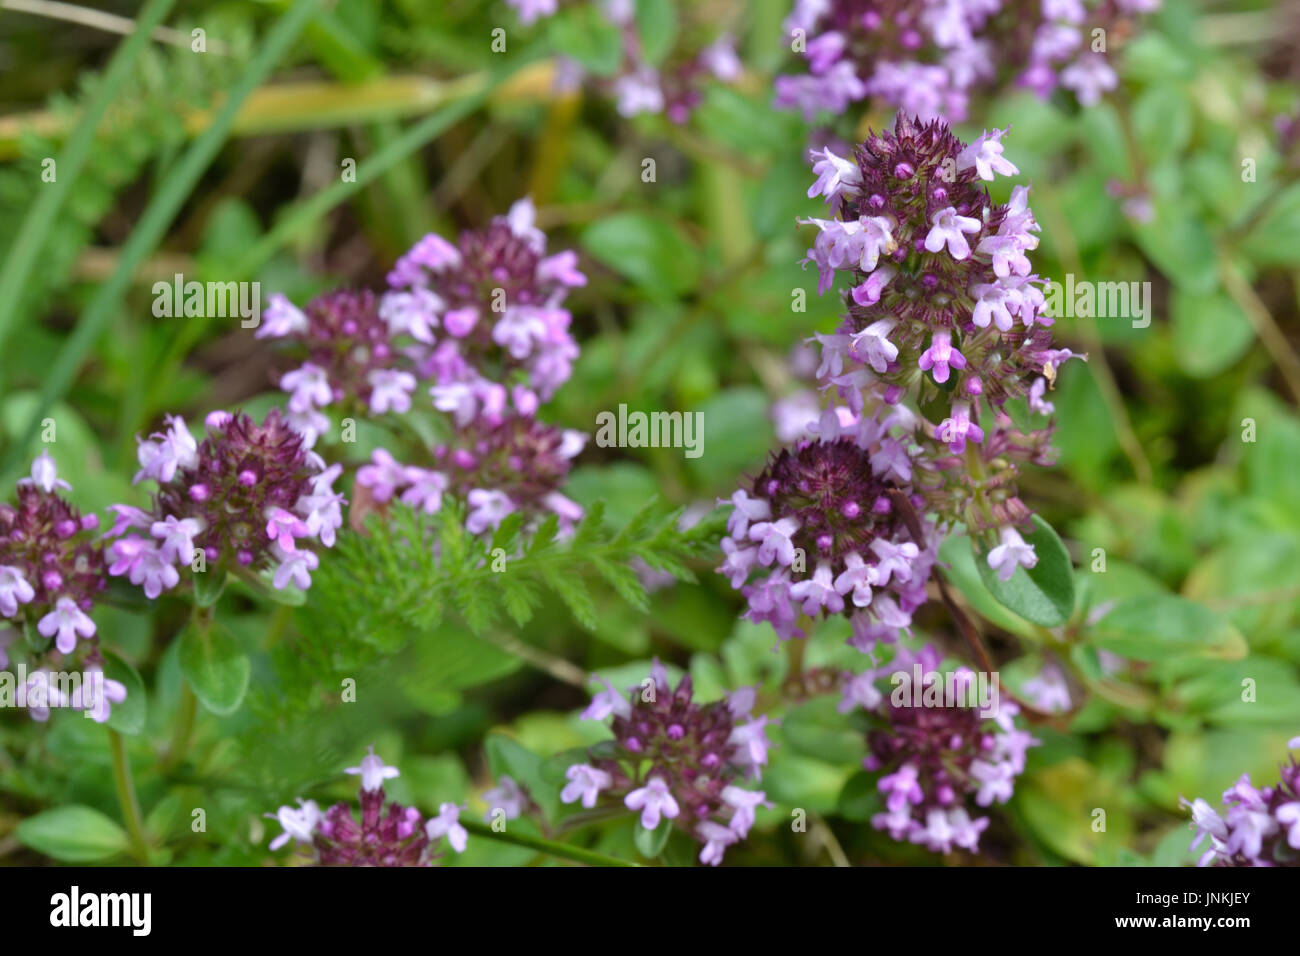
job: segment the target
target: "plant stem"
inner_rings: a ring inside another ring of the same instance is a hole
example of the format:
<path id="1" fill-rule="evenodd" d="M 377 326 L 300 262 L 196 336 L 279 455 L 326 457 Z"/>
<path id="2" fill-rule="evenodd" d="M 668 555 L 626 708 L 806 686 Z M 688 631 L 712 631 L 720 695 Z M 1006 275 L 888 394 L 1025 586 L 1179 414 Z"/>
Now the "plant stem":
<path id="1" fill-rule="evenodd" d="M 177 709 L 176 721 L 171 740 L 159 769 L 164 773 L 168 773 L 180 765 L 187 754 L 192 740 L 197 711 L 197 699 L 187 682 L 182 679 Z"/>
<path id="2" fill-rule="evenodd" d="M 112 755 L 114 776 L 118 801 L 122 812 L 130 842 L 132 855 L 142 864 L 148 864 L 148 847 L 143 828 L 141 813 L 123 740 L 118 732 L 110 728 L 108 731 Z"/>
<path id="3" fill-rule="evenodd" d="M 182 676 L 177 706 L 176 719 L 171 740 L 159 769 L 164 773 L 172 771 L 182 763 L 191 745 L 197 713 L 197 698 L 186 680 Z M 190 626 L 198 629 L 205 640 L 214 622 L 214 607 L 201 608 L 196 605 L 192 610 L 191 622 Z"/>
<path id="4" fill-rule="evenodd" d="M 535 850 L 557 857 L 595 866 L 628 867 L 639 867 L 641 864 L 620 859 L 593 851 L 533 836 L 494 831 L 491 826 L 476 821 L 462 820 L 461 824 L 469 832 L 478 836 Z"/>
<path id="5" fill-rule="evenodd" d="M 1234 263 L 1225 255 L 1221 255 L 1220 274 L 1225 290 L 1247 317 L 1278 370 L 1294 401 L 1300 404 L 1300 359 L 1267 307 Z"/>

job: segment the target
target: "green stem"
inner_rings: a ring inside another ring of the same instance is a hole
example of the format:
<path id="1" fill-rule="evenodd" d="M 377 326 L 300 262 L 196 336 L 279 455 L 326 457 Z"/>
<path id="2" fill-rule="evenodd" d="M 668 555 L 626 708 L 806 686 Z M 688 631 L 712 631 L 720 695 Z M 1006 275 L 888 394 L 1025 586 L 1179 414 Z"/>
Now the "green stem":
<path id="1" fill-rule="evenodd" d="M 620 859 L 600 853 L 562 843 L 528 835 L 494 831 L 491 826 L 475 821 L 461 820 L 461 824 L 470 834 L 539 851 L 560 858 L 595 866 L 622 867 L 637 867 L 641 864 Z"/>
<path id="2" fill-rule="evenodd" d="M 197 713 L 197 699 L 187 680 L 182 676 L 177 706 L 176 721 L 168 748 L 159 768 L 161 772 L 168 773 L 180 766 L 187 754 L 192 742 Z M 196 605 L 192 608 L 191 626 L 197 629 L 205 642 L 214 620 L 214 607 L 203 608 Z"/>
<path id="3" fill-rule="evenodd" d="M 170 743 L 160 767 L 161 772 L 168 773 L 180 765 L 187 754 L 192 741 L 197 712 L 197 698 L 186 681 L 182 679 L 177 709 L 176 721 Z"/>
<path id="4" fill-rule="evenodd" d="M 147 842 L 145 838 L 140 808 L 123 740 L 118 732 L 110 728 L 108 731 L 112 755 L 114 776 L 118 800 L 126 826 L 132 853 L 141 864 L 147 864 L 149 855 Z"/>

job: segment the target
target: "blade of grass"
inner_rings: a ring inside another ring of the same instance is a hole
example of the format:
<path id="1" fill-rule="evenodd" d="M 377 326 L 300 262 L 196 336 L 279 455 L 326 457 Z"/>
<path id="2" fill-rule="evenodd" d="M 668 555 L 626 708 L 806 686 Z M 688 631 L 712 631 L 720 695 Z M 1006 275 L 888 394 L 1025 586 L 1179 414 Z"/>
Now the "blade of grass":
<path id="1" fill-rule="evenodd" d="M 141 13 L 135 31 L 118 47 L 104 73 L 92 98 L 56 160 L 56 180 L 38 187 L 39 195 L 29 210 L 11 246 L 0 274 L 0 348 L 8 335 L 20 297 L 19 291 L 25 283 L 70 190 L 87 159 L 94 142 L 95 131 L 108 107 L 130 74 L 138 58 L 149 42 L 151 32 L 169 12 L 176 0 L 152 0 Z"/>
<path id="2" fill-rule="evenodd" d="M 262 83 L 294 42 L 317 6 L 317 0 L 296 0 L 292 8 L 271 27 L 264 43 L 240 79 L 229 92 L 227 100 L 209 127 L 193 142 L 166 177 L 144 211 L 123 249 L 114 272 L 99 288 L 56 357 L 46 377 L 33 414 L 24 433 L 6 451 L 0 471 L 9 474 L 35 434 L 47 409 L 66 392 L 88 352 L 92 349 L 116 309 L 138 266 L 156 247 L 193 188 L 225 142 L 233 122 L 245 98 Z"/>

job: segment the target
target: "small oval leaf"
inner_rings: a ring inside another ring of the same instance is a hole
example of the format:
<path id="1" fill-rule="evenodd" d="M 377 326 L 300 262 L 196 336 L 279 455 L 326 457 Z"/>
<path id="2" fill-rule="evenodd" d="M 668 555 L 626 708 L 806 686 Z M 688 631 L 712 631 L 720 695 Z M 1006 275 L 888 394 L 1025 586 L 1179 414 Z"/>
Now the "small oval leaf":
<path id="1" fill-rule="evenodd" d="M 1046 521 L 1034 514 L 1031 519 L 1034 526 L 1032 531 L 1024 536 L 1026 542 L 1034 547 L 1038 560 L 1030 570 L 1019 566 L 1008 581 L 1002 581 L 995 570 L 988 565 L 988 552 L 975 551 L 976 565 L 983 583 L 999 602 L 1025 619 L 1045 627 L 1056 627 L 1065 624 L 1072 615 L 1075 603 L 1074 572 L 1068 553 L 1057 534 Z"/>

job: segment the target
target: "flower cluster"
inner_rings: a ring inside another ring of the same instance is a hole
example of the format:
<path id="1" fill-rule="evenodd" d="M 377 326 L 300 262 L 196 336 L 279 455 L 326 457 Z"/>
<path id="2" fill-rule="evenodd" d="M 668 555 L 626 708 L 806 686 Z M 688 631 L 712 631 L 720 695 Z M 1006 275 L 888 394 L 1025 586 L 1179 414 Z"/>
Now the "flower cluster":
<path id="1" fill-rule="evenodd" d="M 0 504 L 0 615 L 13 622 L 15 628 L 0 635 L 0 668 L 9 666 L 9 647 L 34 626 L 35 634 L 54 643 L 42 653 L 57 660 L 76 654 L 79 645 L 89 647 L 82 659 L 82 670 L 75 694 L 56 680 L 46 665 L 30 670 L 22 692 L 30 716 L 41 721 L 48 719 L 50 707 L 73 707 L 84 710 L 98 722 L 107 721 L 112 704 L 124 702 L 127 689 L 119 682 L 104 678 L 96 625 L 90 616 L 96 597 L 107 584 L 104 552 L 91 534 L 99 525 L 95 514 L 83 515 L 58 492 L 71 490 L 68 482 L 58 477 L 56 465 L 47 452 L 43 452 L 34 460 L 29 477 L 19 480 L 14 502 Z"/>
<path id="2" fill-rule="evenodd" d="M 410 351 L 417 361 L 417 374 L 434 382 L 431 391 L 436 408 L 453 415 L 462 427 L 479 415 L 501 411 L 509 386 L 516 406 L 529 415 L 569 377 L 579 350 L 569 332 L 571 314 L 562 306 L 569 289 L 587 284 L 573 250 L 546 255 L 546 237 L 535 225 L 536 210 L 528 198 L 516 202 L 507 215 L 494 218 L 484 229 L 465 231 L 456 245 L 433 233 L 426 236 L 396 262 L 387 279 L 391 289 L 382 299 L 380 310 L 393 332 L 409 334 L 420 344 Z"/>
<path id="3" fill-rule="evenodd" d="M 332 547 L 342 520 L 343 497 L 331 488 L 342 467 L 325 468 L 319 457 L 305 448 L 303 439 L 274 408 L 259 426 L 246 414 L 215 411 L 206 416 L 204 440 L 197 442 L 180 417 L 167 416 L 167 429 L 139 442 L 137 483 L 148 477 L 158 484 L 149 511 L 126 505 L 111 506 L 118 517 L 106 536 L 115 539 L 110 549 L 109 573 L 141 586 L 150 600 L 179 583 L 180 569 L 188 566 L 198 573 L 222 573 L 237 566 L 254 572 L 274 567 L 273 585 L 283 590 L 291 581 L 304 590 L 310 586 L 310 572 L 318 566 L 319 558 L 308 542 Z"/>
<path id="4" fill-rule="evenodd" d="M 612 78 L 600 80 L 602 88 L 614 97 L 620 114 L 629 117 L 644 113 L 655 114 L 664 113 L 672 122 L 684 124 L 701 101 L 703 81 L 710 76 L 722 82 L 731 82 L 739 78 L 743 70 L 730 35 L 724 34 L 694 53 L 673 51 L 667 62 L 656 67 L 647 61 L 638 35 L 634 0 L 601 0 L 597 6 L 600 13 L 620 34 L 621 60 Z M 559 5 L 558 0 L 507 0 L 525 25 L 555 14 Z M 557 85 L 570 90 L 583 81 L 584 71 L 576 61 L 563 57 Z"/>
<path id="5" fill-rule="evenodd" d="M 905 439 L 893 437 L 899 414 L 858 418 L 843 410 L 827 412 L 819 421 L 817 439 L 805 439 L 775 454 L 750 487 L 734 493 L 727 537 L 721 543 L 726 558 L 719 569 L 747 599 L 749 620 L 770 622 L 782 638 L 803 637 L 797 615 L 844 614 L 852 619 L 855 639 L 867 647 L 879 639 L 894 641 L 900 629 L 910 626 L 912 612 L 923 602 L 937 544 L 932 525 L 921 526 L 922 539 L 915 539 L 904 512 L 911 502 L 912 462 Z"/>
<path id="6" fill-rule="evenodd" d="M 371 462 L 358 470 L 357 483 L 368 490 L 373 500 L 382 504 L 396 497 L 405 504 L 433 515 L 441 510 L 445 493 L 467 505 L 466 528 L 475 535 L 496 529 L 508 514 L 519 511 L 532 518 L 554 511 L 565 530 L 582 518 L 582 508 L 560 492 L 572 460 L 583 448 L 586 436 L 574 430 L 564 430 L 513 411 L 501 416 L 485 416 L 468 423 L 451 443 L 433 448 L 431 468 L 399 463 L 383 448 L 373 451 Z"/>
<path id="7" fill-rule="evenodd" d="M 817 378 L 857 414 L 864 406 L 895 405 L 907 400 L 928 414 L 918 415 L 915 487 L 942 525 L 960 521 L 991 545 L 990 562 L 1004 578 L 1037 560 L 1016 529 L 1031 513 L 1016 494 L 1017 464 L 1051 464 L 1050 426 L 1018 428 L 1005 408 L 1008 400 L 1024 398 L 1031 412 L 1049 416 L 1053 408 L 1044 397 L 1071 351 L 1053 348 L 1046 301 L 1027 254 L 1037 247 L 1039 227 L 1028 204 L 1028 187 L 1015 186 L 1009 203 L 994 203 L 982 182 L 1018 171 L 1002 154 L 1002 130 L 986 132 L 968 146 L 956 138 L 942 121 L 923 122 L 900 114 L 893 130 L 870 135 L 849 161 L 828 150 L 814 151 L 812 196 L 823 195 L 835 218 L 808 220 L 819 232 L 807 259 L 819 269 L 819 292 L 826 292 L 840 273 L 851 285 L 844 322 L 834 334 L 816 336 L 823 352 Z"/>
<path id="8" fill-rule="evenodd" d="M 929 645 L 915 653 L 902 647 L 888 666 L 847 677 L 840 709 L 846 713 L 860 707 L 873 716 L 864 768 L 882 773 L 877 785 L 885 800 L 886 811 L 872 817 L 872 825 L 897 840 L 920 844 L 936 852 L 947 853 L 955 846 L 976 852 L 981 832 L 989 825 L 988 816 L 971 816 L 971 802 L 982 808 L 1007 802 L 1013 794 L 1015 779 L 1024 770 L 1026 750 L 1038 742 L 1027 732 L 1016 728 L 1013 717 L 1019 712 L 1014 703 L 996 700 L 978 701 L 974 689 L 977 675 L 963 667 L 946 677 L 938 671 L 939 654 Z M 879 679 L 889 676 L 895 688 L 887 700 L 876 686 Z M 921 686 L 914 695 L 906 692 L 920 678 Z M 945 697 L 945 687 L 953 687 L 952 700 Z M 893 679 L 899 672 L 906 680 Z"/>
<path id="9" fill-rule="evenodd" d="M 1251 784 L 1249 774 L 1245 774 L 1223 794 L 1224 811 L 1222 816 L 1204 798 L 1181 802 L 1190 810 L 1196 836 L 1189 849 L 1195 849 L 1207 835 L 1211 841 L 1197 863 L 1202 866 L 1300 866 L 1300 764 L 1292 757 L 1290 763 L 1280 767 L 1280 779 L 1276 785 L 1257 788 Z M 1289 740 L 1288 749 L 1300 751 L 1300 736 Z"/>
<path id="10" fill-rule="evenodd" d="M 430 866 L 439 855 L 435 849 L 443 837 L 457 853 L 463 852 L 467 844 L 468 833 L 459 822 L 460 807 L 453 803 L 441 803 L 438 816 L 426 820 L 418 809 L 391 802 L 385 805 L 384 781 L 401 775 L 396 768 L 385 765 L 371 746 L 359 766 L 345 769 L 345 773 L 361 775 L 359 822 L 346 802 L 339 802 L 323 812 L 314 801 L 298 799 L 299 807 L 283 806 L 275 813 L 265 815 L 279 822 L 284 831 L 269 844 L 273 852 L 291 841 L 309 846 L 316 864 L 322 866 Z"/>
<path id="11" fill-rule="evenodd" d="M 282 295 L 272 295 L 255 337 L 285 339 L 307 355 L 302 365 L 283 374 L 278 383 L 289 396 L 286 420 L 303 436 L 306 447 L 313 447 L 318 437 L 328 431 L 331 422 L 320 410 L 328 406 L 344 408 L 354 401 L 372 414 L 409 411 L 416 382 L 409 360 L 400 352 L 404 334 L 412 330 L 395 327 L 381 315 L 381 301 L 370 291 L 341 290 L 316 297 L 301 311 Z"/>
<path id="12" fill-rule="evenodd" d="M 1158 8 L 1160 0 L 972 0 L 798 0 L 784 26 L 793 48 L 803 56 L 808 73 L 776 78 L 776 106 L 800 109 L 810 121 L 824 109 L 838 116 L 852 103 L 870 97 L 927 120 L 941 116 L 958 123 L 967 119 L 971 94 L 1015 75 L 1020 84 L 1047 98 L 1058 87 L 1071 91 L 1084 106 L 1094 104 L 1119 81 L 1106 56 L 1107 36 L 1129 33 L 1131 17 Z"/>
<path id="13" fill-rule="evenodd" d="M 618 799 L 628 810 L 639 811 L 641 826 L 650 831 L 658 827 L 662 819 L 670 820 L 703 844 L 699 860 L 717 866 L 727 847 L 745 838 L 754 822 L 756 807 L 764 802 L 764 793 L 745 789 L 741 783 L 758 778 L 767 759 L 766 717 L 750 716 L 755 697 L 752 688 L 733 692 L 727 699 L 706 704 L 695 703 L 690 676 L 685 674 L 673 690 L 665 672 L 656 660 L 647 681 L 623 694 L 606 681 L 582 717 L 602 721 L 610 717 L 614 740 L 591 747 L 588 762 L 569 766 L 560 799 L 567 804 L 579 801 L 590 810 L 602 797 Z"/>
<path id="14" fill-rule="evenodd" d="M 301 310 L 282 295 L 273 295 L 256 336 L 281 340 L 306 360 L 280 377 L 279 384 L 288 395 L 286 421 L 301 434 L 308 449 L 331 427 L 323 409 L 403 414 L 411 410 L 416 386 L 427 381 L 434 406 L 463 427 L 479 418 L 498 419 L 509 404 L 529 416 L 569 377 L 579 349 L 569 332 L 571 314 L 562 306 L 569 289 L 586 284 L 572 250 L 546 256 L 546 236 L 535 227 L 535 207 L 525 198 L 483 229 L 464 232 L 457 245 L 435 234 L 427 235 L 396 262 L 388 277 L 390 289 L 379 295 L 366 290 L 343 290 L 320 295 Z"/>

